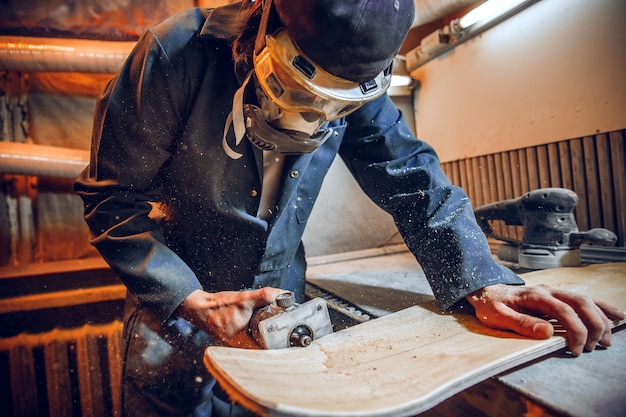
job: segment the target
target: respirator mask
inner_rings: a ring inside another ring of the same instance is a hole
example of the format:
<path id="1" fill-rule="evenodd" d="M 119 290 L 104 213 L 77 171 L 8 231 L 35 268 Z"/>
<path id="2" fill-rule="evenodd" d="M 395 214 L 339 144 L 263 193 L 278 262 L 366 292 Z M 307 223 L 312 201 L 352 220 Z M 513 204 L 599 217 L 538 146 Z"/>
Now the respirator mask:
<path id="1" fill-rule="evenodd" d="M 243 107 L 247 137 L 256 146 L 264 150 L 270 150 L 283 153 L 309 153 L 323 144 L 333 131 L 322 126 L 326 123 L 346 116 L 366 103 L 383 95 L 391 84 L 391 66 L 380 72 L 374 79 L 360 83 L 336 77 L 317 65 L 303 53 L 282 26 L 272 34 L 267 33 L 269 16 L 272 12 L 272 1 L 265 0 L 263 7 L 263 13 L 255 45 L 253 60 L 254 69 L 253 78 L 259 106 L 246 103 Z"/>

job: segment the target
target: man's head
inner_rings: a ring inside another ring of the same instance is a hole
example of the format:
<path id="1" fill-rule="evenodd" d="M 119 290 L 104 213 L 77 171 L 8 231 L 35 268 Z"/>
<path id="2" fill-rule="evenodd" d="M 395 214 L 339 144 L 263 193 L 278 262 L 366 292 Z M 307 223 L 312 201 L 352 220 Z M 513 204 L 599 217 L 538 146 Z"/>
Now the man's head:
<path id="1" fill-rule="evenodd" d="M 402 45 L 414 19 L 414 0 L 274 0 L 274 6 L 280 20 L 293 40 L 308 57 L 331 74 L 344 79 L 361 83 L 372 79 L 391 64 Z"/>
<path id="2" fill-rule="evenodd" d="M 310 152 L 326 140 L 330 132 L 317 131 L 324 122 L 344 117 L 365 103 L 383 95 L 389 86 L 391 77 L 391 63 L 399 50 L 413 21 L 414 13 L 413 0 L 263 0 L 263 11 L 253 57 L 257 88 L 261 109 L 247 109 L 247 115 L 258 129 L 251 139 L 259 147 L 285 152 Z M 259 129 L 265 121 L 273 130 Z M 267 137 L 274 129 L 279 133 Z"/>

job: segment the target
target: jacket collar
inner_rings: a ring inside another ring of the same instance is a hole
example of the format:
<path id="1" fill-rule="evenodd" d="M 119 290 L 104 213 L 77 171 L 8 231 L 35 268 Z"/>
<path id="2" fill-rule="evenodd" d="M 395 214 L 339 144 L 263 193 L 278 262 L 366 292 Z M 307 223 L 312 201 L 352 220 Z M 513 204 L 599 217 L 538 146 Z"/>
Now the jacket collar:
<path id="1" fill-rule="evenodd" d="M 208 15 L 200 31 L 199 36 L 208 37 L 216 39 L 222 39 L 232 43 L 245 23 L 245 14 L 241 13 L 241 2 L 235 2 L 230 4 L 210 10 Z"/>

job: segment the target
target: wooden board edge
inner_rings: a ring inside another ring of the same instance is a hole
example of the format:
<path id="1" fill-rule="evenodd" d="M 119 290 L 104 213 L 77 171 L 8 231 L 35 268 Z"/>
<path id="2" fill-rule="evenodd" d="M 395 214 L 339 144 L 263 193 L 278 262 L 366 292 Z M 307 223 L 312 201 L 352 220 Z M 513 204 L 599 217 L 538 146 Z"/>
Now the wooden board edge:
<path id="1" fill-rule="evenodd" d="M 268 415 L 271 409 L 262 405 L 265 402 L 261 399 L 254 398 L 251 396 L 246 396 L 242 390 L 238 389 L 238 385 L 222 368 L 218 366 L 216 362 L 210 359 L 211 355 L 208 353 L 211 348 L 215 348 L 217 346 L 210 346 L 205 349 L 205 353 L 203 359 L 205 366 L 209 372 L 217 381 L 220 386 L 227 394 L 230 400 L 239 404 L 248 410 L 256 414 L 264 416 Z M 227 348 L 230 349 L 237 349 L 235 348 Z"/>

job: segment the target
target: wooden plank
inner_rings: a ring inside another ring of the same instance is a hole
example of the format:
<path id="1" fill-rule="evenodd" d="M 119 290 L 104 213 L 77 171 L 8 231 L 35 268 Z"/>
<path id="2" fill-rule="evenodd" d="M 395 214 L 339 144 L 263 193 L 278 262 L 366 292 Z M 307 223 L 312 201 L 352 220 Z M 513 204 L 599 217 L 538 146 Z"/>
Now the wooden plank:
<path id="1" fill-rule="evenodd" d="M 550 167 L 551 163 L 548 156 L 548 150 L 546 145 L 539 145 L 536 150 L 537 166 L 539 187 L 541 188 L 552 187 L 551 174 Z"/>
<path id="2" fill-rule="evenodd" d="M 498 200 L 498 192 L 497 169 L 495 163 L 495 158 L 493 154 L 485 156 L 485 172 L 484 174 L 487 179 L 487 198 L 485 203 L 489 203 L 494 202 Z"/>
<path id="3" fill-rule="evenodd" d="M 339 331 L 315 341 L 309 347 L 272 350 L 251 350 L 211 346 L 206 349 L 205 364 L 234 400 L 261 415 L 284 416 L 369 416 L 402 417 L 415 415 L 428 409 L 457 393 L 489 377 L 565 347 L 566 341 L 560 333 L 546 340 L 529 339 L 509 332 L 490 329 L 481 324 L 471 313 L 442 314 L 432 298 L 413 307 Z M 626 263 L 543 270 L 527 274 L 523 277 L 529 285 L 546 284 L 556 288 L 574 291 L 602 300 L 626 311 Z M 613 327 L 622 324 L 614 321 Z"/>
<path id="4" fill-rule="evenodd" d="M 507 199 L 507 188 L 509 187 L 506 183 L 507 177 L 510 179 L 510 176 L 505 175 L 504 163 L 504 157 L 502 153 L 498 153 L 493 155 L 493 159 L 495 179 L 495 190 L 496 192 L 494 201 L 501 201 Z"/>
<path id="5" fill-rule="evenodd" d="M 107 340 L 108 368 L 111 392 L 111 400 L 112 414 L 115 416 L 121 416 L 122 414 L 121 398 L 122 380 L 122 354 L 121 350 L 122 344 L 123 323 L 117 322 L 108 327 L 106 334 Z"/>
<path id="6" fill-rule="evenodd" d="M 44 344 L 45 371 L 49 414 L 52 416 L 72 416 L 72 389 L 70 379 L 67 341 L 62 338 L 59 330 L 56 329 L 49 333 L 48 339 Z"/>
<path id="7" fill-rule="evenodd" d="M 102 370 L 100 364 L 100 357 L 97 340 L 99 336 L 89 333 L 85 327 L 77 331 L 76 346 L 76 354 L 78 370 L 78 381 L 79 385 L 81 409 L 83 417 L 98 417 L 104 414 L 105 406 L 102 385 Z"/>
<path id="8" fill-rule="evenodd" d="M 524 193 L 523 187 L 523 183 L 521 169 L 521 163 L 518 151 L 510 151 L 509 154 L 510 167 L 512 176 L 512 197 L 509 198 L 516 198 L 520 196 Z M 512 237 L 516 239 L 521 241 L 523 236 L 518 227 L 511 226 Z"/>
<path id="9" fill-rule="evenodd" d="M 479 170 L 478 173 L 478 180 L 480 184 L 481 198 L 481 205 L 486 204 L 492 201 L 491 194 L 491 173 L 486 156 L 481 156 L 476 158 L 478 165 Z"/>
<path id="10" fill-rule="evenodd" d="M 459 160 L 460 185 L 461 188 L 467 193 L 471 201 L 471 191 L 469 188 L 466 166 L 467 165 L 466 160 Z"/>
<path id="11" fill-rule="evenodd" d="M 503 195 L 500 196 L 499 200 L 502 200 L 515 198 L 515 193 L 513 184 L 514 180 L 514 172 L 510 152 L 503 152 L 497 155 L 501 158 L 500 169 L 502 174 L 503 186 Z M 514 226 L 503 226 L 503 235 L 510 238 L 518 239 L 517 230 Z"/>
<path id="12" fill-rule="evenodd" d="M 471 200 L 474 207 L 479 206 L 483 204 L 482 191 L 482 186 L 481 175 L 478 158 L 471 158 L 469 161 L 468 181 L 472 190 L 472 196 Z"/>
<path id="13" fill-rule="evenodd" d="M 38 415 L 37 384 L 33 353 L 30 347 L 22 344 L 17 344 L 10 347 L 9 352 L 9 364 L 11 385 L 10 389 L 12 394 L 13 412 L 13 416 L 34 416 Z"/>
<path id="14" fill-rule="evenodd" d="M 462 167 L 463 169 L 462 173 L 464 180 L 464 188 L 469 197 L 473 207 L 477 207 L 476 198 L 475 184 L 472 178 L 472 165 L 471 158 L 467 160 L 463 161 Z"/>
<path id="15" fill-rule="evenodd" d="M 504 152 L 499 154 L 501 159 L 501 170 L 503 179 L 503 183 L 505 199 L 513 198 L 514 194 L 513 185 L 513 176 L 512 165 L 509 152 Z"/>
<path id="16" fill-rule="evenodd" d="M 575 211 L 575 215 L 578 226 L 580 230 L 588 230 L 590 227 L 588 206 L 587 205 L 587 185 L 584 176 L 585 168 L 582 141 L 581 139 L 574 139 L 570 141 L 570 152 L 573 181 L 573 191 L 576 192 L 579 197 L 578 205 Z"/>
<path id="17" fill-rule="evenodd" d="M 615 198 L 615 203 L 618 243 L 621 246 L 626 246 L 626 140 L 624 131 L 617 131 L 609 134 L 612 163 Z"/>
<path id="18" fill-rule="evenodd" d="M 459 168 L 459 162 L 457 161 L 453 161 L 451 162 L 446 164 L 447 168 L 447 171 L 450 178 L 452 184 L 459 186 L 460 186 L 461 182 Z"/>
<path id="19" fill-rule="evenodd" d="M 560 166 L 559 149 L 557 143 L 551 143 L 547 145 L 547 163 L 549 168 L 550 176 L 550 187 L 562 187 L 562 183 Z"/>
<path id="20" fill-rule="evenodd" d="M 487 163 L 489 168 L 490 178 L 490 194 L 488 203 L 499 201 L 506 199 L 502 162 L 502 156 L 499 152 L 498 154 L 492 154 L 487 156 Z M 504 222 L 497 222 L 493 221 L 491 222 L 492 229 L 496 234 L 509 237 L 507 227 L 502 224 Z M 501 243 L 493 239 L 489 239 L 490 248 L 492 253 L 496 254 L 497 250 Z"/>
<path id="21" fill-rule="evenodd" d="M 586 193 L 578 196 L 580 200 L 585 199 L 588 212 L 589 224 L 588 228 L 603 227 L 601 202 L 600 193 L 600 187 L 598 171 L 597 156 L 595 146 L 595 137 L 587 136 L 582 139 L 585 170 L 579 175 L 583 175 L 586 185 Z"/>
<path id="22" fill-rule="evenodd" d="M 598 166 L 598 180 L 600 187 L 600 196 L 602 211 L 602 215 L 601 226 L 615 232 L 617 227 L 615 208 L 615 180 L 612 176 L 612 170 L 611 153 L 609 143 L 609 138 L 607 134 L 596 135 L 597 168 Z"/>
<path id="23" fill-rule="evenodd" d="M 563 141 L 558 144 L 559 153 L 559 157 L 561 177 L 561 187 L 573 190 L 574 184 L 573 186 L 572 164 L 570 156 L 570 141 Z"/>
<path id="24" fill-rule="evenodd" d="M 528 185 L 528 191 L 540 188 L 541 186 L 539 176 L 539 172 L 537 150 L 535 147 L 525 148 L 525 154 L 527 171 Z"/>
<path id="25" fill-rule="evenodd" d="M 519 160 L 518 169 L 519 169 L 520 191 L 519 195 L 521 195 L 529 191 L 530 191 L 530 179 L 528 171 L 528 165 L 526 151 L 522 149 L 517 151 L 517 153 Z"/>
<path id="26" fill-rule="evenodd" d="M 510 151 L 509 156 L 510 166 L 512 177 L 512 186 L 513 198 L 519 196 L 523 193 L 522 187 L 522 183 L 520 169 L 520 160 L 519 155 L 517 151 Z"/>

